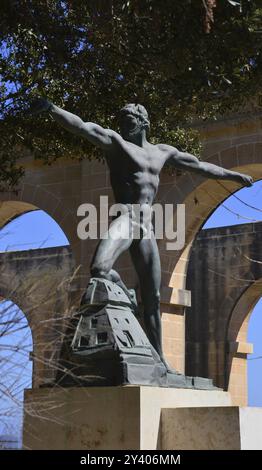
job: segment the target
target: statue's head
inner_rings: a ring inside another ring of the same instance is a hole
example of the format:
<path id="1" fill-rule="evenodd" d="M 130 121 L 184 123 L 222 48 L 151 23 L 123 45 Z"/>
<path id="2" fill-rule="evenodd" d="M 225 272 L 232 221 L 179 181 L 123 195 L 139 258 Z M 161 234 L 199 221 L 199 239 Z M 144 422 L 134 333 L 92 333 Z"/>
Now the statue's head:
<path id="1" fill-rule="evenodd" d="M 131 140 L 137 135 L 142 133 L 143 129 L 146 133 L 149 129 L 150 125 L 148 114 L 144 106 L 137 104 L 128 104 L 122 108 L 120 112 L 120 130 L 122 137 L 127 140 Z"/>

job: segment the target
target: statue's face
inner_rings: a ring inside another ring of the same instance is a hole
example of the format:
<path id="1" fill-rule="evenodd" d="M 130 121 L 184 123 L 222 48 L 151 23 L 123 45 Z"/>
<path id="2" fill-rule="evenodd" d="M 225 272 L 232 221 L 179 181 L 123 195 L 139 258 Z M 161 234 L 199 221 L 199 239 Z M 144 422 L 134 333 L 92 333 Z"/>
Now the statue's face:
<path id="1" fill-rule="evenodd" d="M 126 114 L 121 115 L 120 123 L 120 130 L 121 134 L 124 139 L 132 141 L 133 138 L 142 132 L 143 126 L 139 118 L 130 113 Z"/>

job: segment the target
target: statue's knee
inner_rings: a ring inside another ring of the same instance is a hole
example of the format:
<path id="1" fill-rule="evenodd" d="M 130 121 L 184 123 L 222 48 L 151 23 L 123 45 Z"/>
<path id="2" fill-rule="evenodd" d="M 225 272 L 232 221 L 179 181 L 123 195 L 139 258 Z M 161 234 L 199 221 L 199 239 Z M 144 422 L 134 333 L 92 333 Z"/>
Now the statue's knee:
<path id="1" fill-rule="evenodd" d="M 154 311 L 159 309 L 160 301 L 160 294 L 159 290 L 152 290 L 148 289 L 147 294 L 143 299 L 143 302 L 146 310 L 151 311 L 151 310 Z"/>
<path id="2" fill-rule="evenodd" d="M 92 277 L 106 277 L 109 271 L 105 264 L 101 263 L 93 263 L 90 268 L 90 272 Z"/>
<path id="3" fill-rule="evenodd" d="M 160 291 L 158 290 L 154 292 L 153 293 L 152 295 L 155 302 L 155 303 L 159 304 L 160 302 Z"/>

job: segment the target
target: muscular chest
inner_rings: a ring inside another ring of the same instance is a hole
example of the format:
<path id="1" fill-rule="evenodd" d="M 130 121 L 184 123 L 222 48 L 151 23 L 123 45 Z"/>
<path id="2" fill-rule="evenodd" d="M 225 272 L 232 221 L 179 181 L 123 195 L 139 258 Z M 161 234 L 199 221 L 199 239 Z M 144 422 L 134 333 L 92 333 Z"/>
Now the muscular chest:
<path id="1" fill-rule="evenodd" d="M 132 144 L 127 143 L 119 148 L 112 154 L 108 160 L 108 163 L 111 173 L 115 173 L 127 177 L 133 177 L 141 175 L 141 174 L 150 176 L 158 176 L 162 167 L 161 157 L 152 145 L 149 149 L 141 148 Z"/>

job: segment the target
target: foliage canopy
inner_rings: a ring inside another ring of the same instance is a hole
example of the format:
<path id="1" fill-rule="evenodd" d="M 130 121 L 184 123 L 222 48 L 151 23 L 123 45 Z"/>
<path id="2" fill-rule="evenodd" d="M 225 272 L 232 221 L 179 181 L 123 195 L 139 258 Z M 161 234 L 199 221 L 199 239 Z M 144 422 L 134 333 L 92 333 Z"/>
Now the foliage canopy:
<path id="1" fill-rule="evenodd" d="M 117 111 L 127 102 L 141 102 L 149 111 L 151 118 L 151 139 L 173 144 L 193 153 L 199 153 L 198 138 L 189 128 L 194 120 L 212 118 L 240 108 L 244 102 L 260 93 L 262 69 L 262 6 L 260 1 L 206 0 L 131 0 L 127 1 L 113 0 L 2 0 L 0 7 L 0 137 L 1 143 L 0 166 L 0 179 L 11 185 L 15 184 L 22 171 L 15 169 L 17 156 L 23 148 L 29 149 L 37 158 L 42 158 L 48 163 L 63 155 L 78 158 L 93 156 L 99 157 L 86 142 L 67 133 L 46 116 L 32 117 L 26 111 L 33 96 L 45 95 L 55 103 L 79 115 L 85 120 L 97 122 L 106 127 L 117 128 Z"/>

